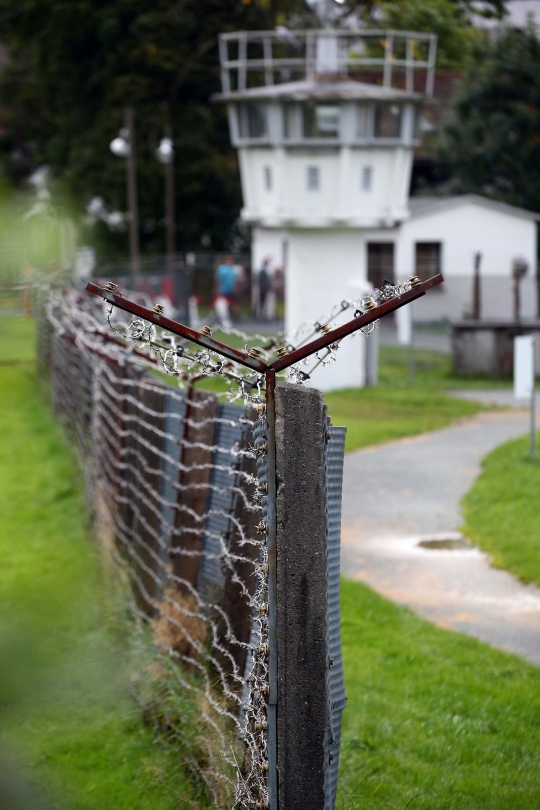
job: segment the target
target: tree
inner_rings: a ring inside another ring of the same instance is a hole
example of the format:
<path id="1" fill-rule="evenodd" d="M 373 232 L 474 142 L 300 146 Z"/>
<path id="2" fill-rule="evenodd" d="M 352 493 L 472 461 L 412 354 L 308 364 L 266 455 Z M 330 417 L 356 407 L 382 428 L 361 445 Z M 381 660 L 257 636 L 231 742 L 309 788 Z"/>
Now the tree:
<path id="1" fill-rule="evenodd" d="M 389 28 L 437 34 L 437 69 L 464 69 L 477 47 L 484 39 L 484 33 L 472 25 L 470 16 L 475 7 L 473 2 L 454 0 L 382 0 L 376 7 L 376 13 L 379 21 Z M 504 0 L 494 0 L 486 6 L 483 14 L 500 18 L 504 13 Z"/>
<path id="2" fill-rule="evenodd" d="M 217 36 L 221 31 L 268 26 L 268 11 L 259 5 L 249 5 L 237 0 L 21 0 L 15 5 L 9 0 L 0 0 L 0 40 L 8 48 L 9 59 L 0 76 L 0 103 L 2 107 L 2 129 L 0 133 L 0 160 L 5 174 L 20 185 L 37 166 L 45 165 L 70 188 L 82 211 L 92 197 L 101 196 L 109 209 L 126 210 L 124 162 L 110 154 L 108 143 L 118 134 L 126 104 L 135 108 L 141 235 L 146 248 L 162 249 L 163 221 L 163 174 L 153 154 L 168 120 L 172 123 L 176 153 L 176 175 L 179 245 L 184 248 L 200 248 L 201 235 L 208 235 L 214 248 L 223 248 L 241 204 L 236 156 L 230 146 L 225 108 L 208 103 L 211 94 L 220 90 Z"/>
<path id="3" fill-rule="evenodd" d="M 540 42 L 533 26 L 523 29 L 506 28 L 478 56 L 465 77 L 462 88 L 453 105 L 452 118 L 445 131 L 443 157 L 453 176 L 452 187 L 455 191 L 480 193 L 493 198 L 540 212 L 540 86 L 538 79 L 540 72 Z"/>
<path id="4" fill-rule="evenodd" d="M 10 57 L 0 74 L 0 104 L 3 112 L 0 133 L 0 165 L 5 175 L 20 186 L 38 166 L 49 165 L 52 176 L 62 182 L 82 212 L 91 198 L 101 196 L 109 210 L 126 210 L 124 162 L 110 154 L 108 146 L 122 125 L 124 107 L 131 104 L 135 108 L 142 246 L 149 250 L 163 250 L 163 177 L 153 154 L 167 122 L 172 123 L 177 158 L 175 162 L 179 248 L 200 248 L 201 236 L 215 248 L 226 247 L 242 202 L 236 155 L 230 145 L 225 108 L 208 102 L 211 95 L 220 89 L 217 35 L 224 30 L 273 28 L 276 23 L 315 26 L 319 24 L 304 0 L 17 0 L 0 0 L 0 39 Z M 385 25 L 438 32 L 441 44 L 439 64 L 456 65 L 467 52 L 471 31 L 462 8 L 472 5 L 469 0 L 347 0 L 342 13 L 367 13 L 376 8 Z M 503 0 L 491 0 L 487 7 L 502 7 Z M 118 250 L 124 250 L 125 236 L 115 241 Z"/>

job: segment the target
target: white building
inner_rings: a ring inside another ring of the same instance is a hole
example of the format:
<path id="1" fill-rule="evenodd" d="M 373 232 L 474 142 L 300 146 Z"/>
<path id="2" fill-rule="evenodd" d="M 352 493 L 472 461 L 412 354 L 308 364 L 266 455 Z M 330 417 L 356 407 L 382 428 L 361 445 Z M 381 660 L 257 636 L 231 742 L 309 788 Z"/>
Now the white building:
<path id="1" fill-rule="evenodd" d="M 537 255 L 537 224 L 540 220 L 540 214 L 490 200 L 474 194 L 443 198 L 411 198 L 409 202 L 410 218 L 400 227 L 395 243 L 395 271 L 398 277 L 414 272 L 424 277 L 435 272 L 442 272 L 446 282 L 414 305 L 415 321 L 426 322 L 460 319 L 471 314 L 474 256 L 480 253 L 481 315 L 483 319 L 509 319 L 513 317 L 512 271 L 515 259 L 523 259 L 528 266 L 528 273 L 522 282 L 521 313 L 524 318 L 536 318 L 537 312 L 536 277 Z"/>
<path id="2" fill-rule="evenodd" d="M 291 336 L 304 320 L 319 321 L 341 299 L 357 298 L 384 280 L 402 280 L 416 274 L 422 277 L 442 271 L 447 278 L 466 278 L 424 298 L 415 308 L 415 318 L 426 321 L 463 317 L 470 301 L 474 254 L 482 253 L 482 273 L 510 278 L 513 259 L 524 258 L 532 269 L 536 264 L 536 215 L 472 195 L 446 199 L 408 199 L 414 147 L 419 143 L 422 105 L 432 91 L 436 41 L 432 35 L 390 31 L 339 32 L 327 31 L 241 32 L 220 37 L 224 92 L 218 98 L 228 104 L 231 139 L 238 150 L 244 205 L 240 216 L 252 226 L 252 263 L 255 274 L 267 257 L 273 267 L 285 269 L 286 329 Z M 356 335 L 343 341 L 338 362 L 315 377 L 313 382 L 326 390 L 364 385 L 364 341 Z"/>
<path id="3" fill-rule="evenodd" d="M 391 280 L 404 279 L 416 274 L 423 278 L 441 272 L 446 282 L 415 304 L 415 322 L 439 322 L 459 319 L 470 314 L 472 295 L 472 281 L 475 255 L 481 253 L 482 317 L 488 319 L 506 319 L 512 317 L 513 305 L 511 291 L 513 261 L 518 258 L 525 260 L 530 270 L 522 282 L 522 314 L 525 319 L 537 316 L 536 276 L 537 256 L 537 225 L 540 221 L 540 214 L 490 200 L 474 194 L 451 197 L 415 197 L 408 200 L 409 217 L 394 229 L 365 229 L 356 234 L 356 241 L 351 240 L 350 249 L 354 250 L 358 263 L 358 275 L 377 287 L 385 277 Z M 253 234 L 253 260 L 255 268 L 260 267 L 264 258 L 270 256 L 275 266 L 285 266 L 287 258 L 287 231 L 256 228 Z M 324 243 L 328 235 L 322 230 L 318 238 L 308 231 L 308 236 Z"/>

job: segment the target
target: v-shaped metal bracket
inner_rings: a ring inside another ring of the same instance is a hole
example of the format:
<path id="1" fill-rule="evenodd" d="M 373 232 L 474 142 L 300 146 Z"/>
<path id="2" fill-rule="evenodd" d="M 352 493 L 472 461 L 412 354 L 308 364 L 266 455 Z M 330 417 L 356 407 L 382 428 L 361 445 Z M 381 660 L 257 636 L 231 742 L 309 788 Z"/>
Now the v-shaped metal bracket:
<path id="1" fill-rule="evenodd" d="M 118 291 L 108 289 L 89 282 L 86 287 L 87 291 L 101 297 L 114 306 L 190 341 L 213 351 L 252 370 L 262 373 L 272 370 L 277 373 L 321 350 L 407 304 L 425 295 L 428 290 L 442 283 L 444 279 L 440 273 L 425 281 L 416 281 L 410 290 L 375 307 L 298 348 L 291 351 L 268 364 L 244 351 L 239 350 L 222 343 L 203 331 L 198 331 L 167 317 L 160 313 L 131 301 Z"/>

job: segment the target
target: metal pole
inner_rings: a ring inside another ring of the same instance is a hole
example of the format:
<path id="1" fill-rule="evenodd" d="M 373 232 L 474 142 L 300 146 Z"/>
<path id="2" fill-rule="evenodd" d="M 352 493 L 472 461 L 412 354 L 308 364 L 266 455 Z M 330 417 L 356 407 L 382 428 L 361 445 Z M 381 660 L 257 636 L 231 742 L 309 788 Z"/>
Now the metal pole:
<path id="1" fill-rule="evenodd" d="M 126 161 L 127 181 L 127 196 L 129 216 L 129 235 L 131 266 L 131 271 L 132 275 L 138 275 L 140 272 L 140 252 L 139 229 L 137 185 L 136 168 L 135 141 L 134 114 L 133 108 L 129 107 L 125 109 L 125 125 L 128 135 L 129 150 Z"/>
<path id="2" fill-rule="evenodd" d="M 409 386 L 414 388 L 415 382 L 415 358 L 414 335 L 414 324 L 412 307 L 413 305 L 411 301 L 411 336 L 409 346 Z"/>
<path id="3" fill-rule="evenodd" d="M 540 319 L 540 265 L 538 265 L 536 275 L 536 290 L 537 308 L 537 312 L 536 316 L 539 321 Z"/>
<path id="4" fill-rule="evenodd" d="M 165 209 L 166 231 L 166 261 L 167 273 L 172 274 L 174 270 L 174 265 L 176 248 L 175 243 L 175 205 L 174 182 L 174 150 L 170 161 L 166 162 L 164 171 L 165 179 Z M 165 136 L 172 141 L 172 128 L 169 123 L 165 128 Z"/>
<path id="5" fill-rule="evenodd" d="M 532 384 L 530 408 L 530 455 L 534 457 L 536 449 L 536 436 L 535 413 L 535 402 L 536 398 L 535 393 L 535 387 L 536 377 L 535 373 L 536 363 L 536 339 L 533 337 L 533 371 Z"/>
<path id="6" fill-rule="evenodd" d="M 269 664 L 269 693 L 267 711 L 268 735 L 268 766 L 269 810 L 278 810 L 277 751 L 277 697 L 278 685 L 277 638 L 277 549 L 276 545 L 277 527 L 276 499 L 277 493 L 276 468 L 276 428 L 275 395 L 276 375 L 274 369 L 268 369 L 265 374 L 266 392 L 267 459 L 267 528 L 268 550 L 268 582 Z"/>
<path id="7" fill-rule="evenodd" d="M 482 254 L 478 252 L 474 256 L 474 274 L 473 297 L 473 320 L 480 320 L 481 314 L 481 298 L 480 275 L 480 269 L 482 257 Z"/>

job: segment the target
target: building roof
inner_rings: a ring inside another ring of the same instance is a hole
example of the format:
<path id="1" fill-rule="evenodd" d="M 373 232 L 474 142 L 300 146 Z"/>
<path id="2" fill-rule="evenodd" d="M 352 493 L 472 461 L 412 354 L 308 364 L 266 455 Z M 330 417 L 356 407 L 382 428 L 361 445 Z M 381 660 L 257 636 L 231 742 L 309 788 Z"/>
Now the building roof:
<path id="1" fill-rule="evenodd" d="M 314 100 L 321 101 L 340 100 L 345 101 L 362 100 L 395 101 L 402 100 L 423 101 L 424 97 L 422 93 L 411 92 L 389 87 L 355 81 L 348 78 L 341 78 L 334 80 L 319 78 L 264 86 L 215 94 L 211 99 L 215 101 L 259 101 L 281 99 L 296 101 Z"/>
<path id="2" fill-rule="evenodd" d="M 530 211 L 519 207 L 496 201 L 476 194 L 470 194 L 442 197 L 412 197 L 408 200 L 412 219 L 433 213 L 437 213 L 459 207 L 466 204 L 473 204 L 509 215 L 533 221 L 540 222 L 540 213 Z"/>

